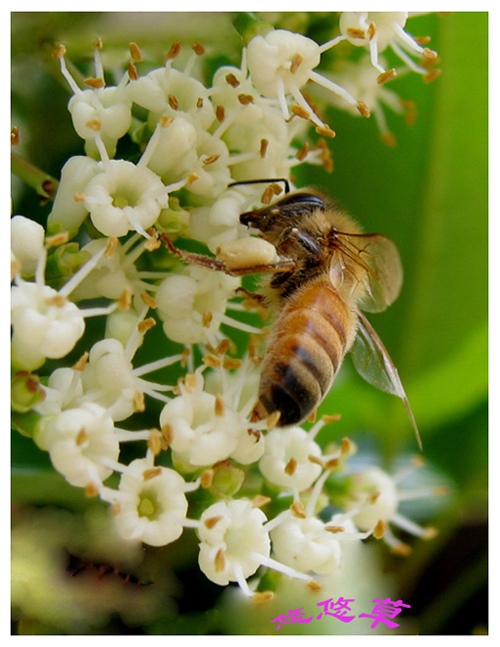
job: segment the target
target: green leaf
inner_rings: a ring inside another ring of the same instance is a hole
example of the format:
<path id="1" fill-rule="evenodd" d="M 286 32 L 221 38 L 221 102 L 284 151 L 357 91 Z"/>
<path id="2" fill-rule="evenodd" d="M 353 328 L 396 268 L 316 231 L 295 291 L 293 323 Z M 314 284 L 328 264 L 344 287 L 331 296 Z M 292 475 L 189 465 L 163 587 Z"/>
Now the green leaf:
<path id="1" fill-rule="evenodd" d="M 405 331 L 403 365 L 416 373 L 452 354 L 476 328 L 477 321 L 485 318 L 487 306 L 487 108 L 487 84 L 488 76 L 487 53 L 487 13 L 456 13 L 439 19 L 440 46 L 446 55 L 442 62 L 443 73 L 436 82 L 437 91 L 436 102 L 433 110 L 427 168 L 422 186 L 423 194 L 411 281 L 408 288 L 413 298 L 408 301 Z M 465 56 L 464 47 L 472 54 Z"/>
<path id="2" fill-rule="evenodd" d="M 488 386 L 488 376 L 486 368 L 488 356 L 488 339 L 487 322 L 483 322 L 465 341 L 462 346 L 447 359 L 436 365 L 430 370 L 422 374 L 409 385 L 412 407 L 420 425 L 426 429 L 435 428 L 442 424 L 450 422 L 474 409 L 477 405 L 487 400 Z"/>

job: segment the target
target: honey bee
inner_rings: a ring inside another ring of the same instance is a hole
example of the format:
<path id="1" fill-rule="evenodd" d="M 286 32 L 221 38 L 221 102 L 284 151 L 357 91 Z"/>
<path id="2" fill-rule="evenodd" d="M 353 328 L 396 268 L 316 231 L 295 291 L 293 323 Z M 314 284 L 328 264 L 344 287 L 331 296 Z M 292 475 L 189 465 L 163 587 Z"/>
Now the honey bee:
<path id="1" fill-rule="evenodd" d="M 363 234 L 356 222 L 320 192 L 309 189 L 289 193 L 272 205 L 241 214 L 240 221 L 277 249 L 278 261 L 233 269 L 220 260 L 178 250 L 168 241 L 169 247 L 185 260 L 233 275 L 262 273 L 261 298 L 274 315 L 274 322 L 269 333 L 262 366 L 258 397 L 251 419 L 257 421 L 279 412 L 278 426 L 296 425 L 311 417 L 328 393 L 347 352 L 351 352 L 355 368 L 369 383 L 402 399 L 420 444 L 418 430 L 403 386 L 396 369 L 378 335 L 361 311 L 378 312 L 385 310 L 398 297 L 403 281 L 402 265 L 397 248 L 391 240 L 379 234 Z"/>

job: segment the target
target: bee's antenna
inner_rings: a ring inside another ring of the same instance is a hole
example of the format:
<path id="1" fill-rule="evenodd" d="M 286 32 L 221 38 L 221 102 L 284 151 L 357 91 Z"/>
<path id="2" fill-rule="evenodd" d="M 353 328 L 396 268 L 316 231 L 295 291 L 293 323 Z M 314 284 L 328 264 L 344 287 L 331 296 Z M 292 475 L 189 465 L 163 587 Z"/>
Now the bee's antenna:
<path id="1" fill-rule="evenodd" d="M 280 182 L 284 183 L 285 190 L 285 194 L 290 193 L 290 188 L 289 181 L 285 178 L 272 178 L 270 179 L 258 179 L 243 181 L 234 182 L 229 184 L 228 187 L 232 187 L 234 186 L 251 184 L 266 183 L 276 183 Z"/>

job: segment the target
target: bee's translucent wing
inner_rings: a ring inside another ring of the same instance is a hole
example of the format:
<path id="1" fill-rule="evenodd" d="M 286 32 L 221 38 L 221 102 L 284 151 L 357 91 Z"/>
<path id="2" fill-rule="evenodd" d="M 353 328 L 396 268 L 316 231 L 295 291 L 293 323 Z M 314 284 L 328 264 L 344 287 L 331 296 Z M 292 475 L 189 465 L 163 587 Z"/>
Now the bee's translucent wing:
<path id="1" fill-rule="evenodd" d="M 404 388 L 397 370 L 380 338 L 364 315 L 358 311 L 358 333 L 351 349 L 351 354 L 355 368 L 366 381 L 383 391 L 398 396 L 403 402 L 415 432 L 420 449 L 423 449 L 417 425 Z"/>
<path id="2" fill-rule="evenodd" d="M 403 280 L 403 271 L 398 249 L 392 241 L 384 236 L 377 234 L 356 234 L 338 233 L 337 248 L 350 259 L 366 270 L 367 284 L 367 291 L 359 305 L 361 309 L 370 312 L 379 312 L 384 310 L 395 301 L 400 292 Z"/>

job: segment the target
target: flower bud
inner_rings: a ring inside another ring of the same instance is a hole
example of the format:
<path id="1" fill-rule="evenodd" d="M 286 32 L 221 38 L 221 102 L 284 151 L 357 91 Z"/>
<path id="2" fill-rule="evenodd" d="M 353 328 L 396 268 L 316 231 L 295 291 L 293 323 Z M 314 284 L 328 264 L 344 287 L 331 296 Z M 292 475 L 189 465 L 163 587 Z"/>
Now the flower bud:
<path id="1" fill-rule="evenodd" d="M 27 371 L 19 371 L 13 375 L 11 385 L 11 402 L 13 410 L 20 413 L 25 413 L 41 402 L 42 402 L 45 396 L 44 391 L 40 384 L 38 376 L 34 375 Z"/>

